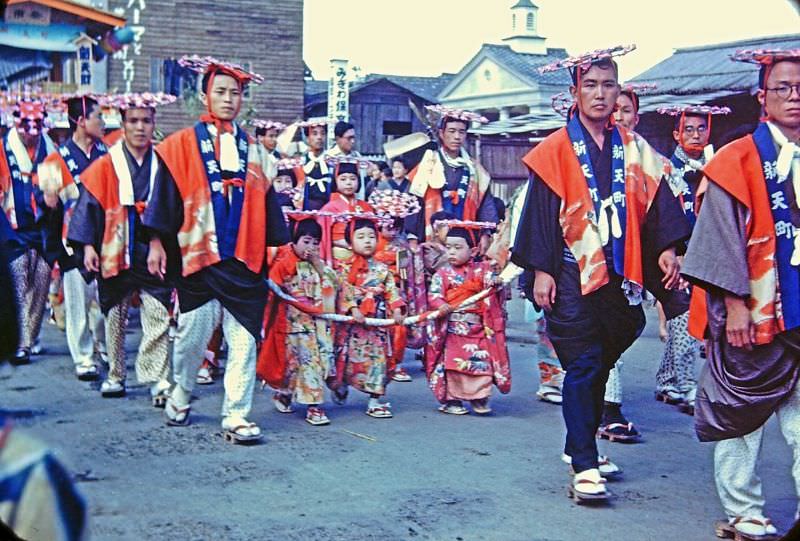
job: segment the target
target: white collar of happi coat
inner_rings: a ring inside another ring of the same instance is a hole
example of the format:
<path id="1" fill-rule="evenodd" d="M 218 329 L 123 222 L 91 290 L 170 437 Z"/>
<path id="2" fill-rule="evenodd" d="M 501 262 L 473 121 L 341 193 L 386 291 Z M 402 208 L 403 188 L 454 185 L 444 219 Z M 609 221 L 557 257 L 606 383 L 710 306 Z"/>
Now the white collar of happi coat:
<path id="1" fill-rule="evenodd" d="M 120 204 L 124 206 L 133 206 L 135 203 L 133 184 L 127 159 L 124 150 L 124 140 L 121 140 L 111 147 L 108 152 L 110 156 L 114 170 L 119 182 L 119 196 Z M 152 150 L 150 160 L 150 172 L 148 202 L 152 196 L 154 184 L 158 168 L 158 160 L 156 156 L 156 152 Z"/>
<path id="2" fill-rule="evenodd" d="M 460 150 L 459 156 L 454 158 L 450 156 L 443 149 L 440 154 L 447 165 L 454 168 L 467 167 L 470 171 L 471 177 L 474 173 L 474 164 L 471 158 L 463 146 Z"/>
<path id="3" fill-rule="evenodd" d="M 26 148 L 19 134 L 15 129 L 10 129 L 8 136 L 8 150 L 14 155 L 21 174 L 23 175 L 23 181 L 26 182 L 33 170 L 33 164 Z M 50 138 L 46 135 L 42 135 L 39 144 L 46 144 L 46 152 L 48 155 L 55 150 L 55 146 Z"/>
<path id="4" fill-rule="evenodd" d="M 219 161 L 220 169 L 224 171 L 236 172 L 240 171 L 241 166 L 237 144 L 236 137 L 238 133 L 238 125 L 233 121 L 233 133 L 227 132 L 223 133 L 219 138 L 220 142 L 220 152 Z M 210 123 L 206 123 L 207 129 L 211 137 L 216 138 L 218 133 L 215 125 Z"/>
<path id="5" fill-rule="evenodd" d="M 310 150 L 306 153 L 306 162 L 303 167 L 305 174 L 309 174 L 314 170 L 315 165 L 319 164 L 321 173 L 323 176 L 327 176 L 329 172 L 327 161 L 329 155 L 324 151 L 315 157 Z"/>
<path id="6" fill-rule="evenodd" d="M 779 182 L 784 182 L 791 172 L 793 177 L 793 183 L 798 201 L 800 204 L 800 194 L 797 190 L 800 183 L 800 146 L 797 144 L 788 140 L 781 130 L 771 122 L 766 122 L 774 141 L 779 148 L 779 151 L 776 166 Z"/>

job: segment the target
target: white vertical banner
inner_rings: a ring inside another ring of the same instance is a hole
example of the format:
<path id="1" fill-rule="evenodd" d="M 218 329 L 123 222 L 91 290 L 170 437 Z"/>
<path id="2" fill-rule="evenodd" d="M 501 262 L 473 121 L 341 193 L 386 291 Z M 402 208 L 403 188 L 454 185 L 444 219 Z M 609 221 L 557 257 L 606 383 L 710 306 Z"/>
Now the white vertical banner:
<path id="1" fill-rule="evenodd" d="M 331 75 L 329 80 L 328 93 L 328 102 L 327 118 L 328 122 L 327 139 L 327 148 L 333 147 L 334 137 L 333 129 L 337 121 L 349 121 L 349 91 L 348 60 L 338 59 L 333 59 L 330 61 L 331 69 Z"/>

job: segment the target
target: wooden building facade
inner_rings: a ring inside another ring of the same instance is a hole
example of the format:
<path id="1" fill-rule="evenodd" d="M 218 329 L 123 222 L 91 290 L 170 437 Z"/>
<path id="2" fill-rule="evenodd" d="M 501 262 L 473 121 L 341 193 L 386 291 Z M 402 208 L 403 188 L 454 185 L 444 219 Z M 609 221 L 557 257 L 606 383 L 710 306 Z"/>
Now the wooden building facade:
<path id="1" fill-rule="evenodd" d="M 302 118 L 304 89 L 303 36 L 303 0 L 220 0 L 213 2 L 193 0 L 109 0 L 109 9 L 126 16 L 134 33 L 134 43 L 112 57 L 109 67 L 109 90 L 118 92 L 164 91 L 177 86 L 168 80 L 173 74 L 167 73 L 175 60 L 186 54 L 210 55 L 220 59 L 239 63 L 264 76 L 265 81 L 261 86 L 251 88 L 246 95 L 242 111 L 257 117 L 289 122 Z M 195 119 L 200 107 L 196 102 L 192 107 L 181 99 L 176 104 L 165 107 L 159 113 L 159 129 L 168 133 L 191 124 Z"/>

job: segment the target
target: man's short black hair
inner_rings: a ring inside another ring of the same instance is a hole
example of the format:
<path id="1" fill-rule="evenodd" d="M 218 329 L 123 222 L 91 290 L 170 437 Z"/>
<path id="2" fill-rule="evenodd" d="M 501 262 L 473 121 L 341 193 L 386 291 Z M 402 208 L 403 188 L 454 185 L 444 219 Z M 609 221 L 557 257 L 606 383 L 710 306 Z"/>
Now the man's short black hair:
<path id="1" fill-rule="evenodd" d="M 145 107 L 137 108 L 135 107 L 131 109 L 149 109 L 151 113 L 151 119 L 155 120 L 155 108 L 151 107 Z M 124 122 L 126 118 L 127 109 L 120 109 L 119 113 L 120 113 L 121 120 Z"/>
<path id="2" fill-rule="evenodd" d="M 312 128 L 322 128 L 327 134 L 327 129 L 328 129 L 327 125 L 324 125 L 318 124 L 316 125 L 303 127 L 303 132 L 305 136 L 309 136 L 311 132 Z"/>
<path id="3" fill-rule="evenodd" d="M 338 138 L 343 136 L 348 130 L 355 129 L 355 126 L 351 123 L 343 121 L 339 121 L 335 124 L 334 131 L 334 136 Z"/>
<path id="4" fill-rule="evenodd" d="M 82 118 L 86 118 L 98 107 L 98 102 L 94 99 L 85 95 L 84 97 L 76 97 L 70 98 L 67 102 L 67 112 L 69 127 L 70 131 L 74 132 L 76 130 L 78 121 Z"/>
<path id="5" fill-rule="evenodd" d="M 403 169 L 408 169 L 408 165 L 407 167 L 405 160 L 401 157 L 400 156 L 393 158 L 391 161 L 392 165 L 397 162 L 399 162 L 405 168 Z"/>
<path id="6" fill-rule="evenodd" d="M 204 94 L 208 94 L 210 90 L 209 86 L 211 79 L 211 75 L 225 75 L 235 79 L 238 84 L 240 89 L 243 90 L 246 85 L 242 83 L 232 75 L 223 71 L 214 71 L 210 72 L 206 72 L 202 77 L 201 82 L 201 89 Z"/>
<path id="7" fill-rule="evenodd" d="M 600 67 L 602 69 L 608 69 L 610 68 L 614 70 L 615 79 L 618 79 L 619 70 L 618 69 L 618 64 L 612 59 L 605 58 L 591 63 L 590 68 L 594 66 Z M 577 78 L 578 70 L 581 69 L 581 66 L 577 66 L 569 69 L 572 80 L 573 85 L 577 85 Z"/>
<path id="8" fill-rule="evenodd" d="M 313 219 L 305 219 L 297 222 L 294 227 L 292 238 L 292 243 L 297 243 L 302 236 L 309 236 L 321 242 L 322 234 L 322 229 L 319 223 Z"/>
<path id="9" fill-rule="evenodd" d="M 258 137 L 265 136 L 267 132 L 266 128 L 262 127 L 257 127 L 255 130 L 255 135 Z"/>
<path id="10" fill-rule="evenodd" d="M 460 123 L 464 125 L 465 129 L 469 129 L 470 125 L 469 121 L 453 117 L 446 117 L 441 120 L 440 125 L 440 129 L 445 130 L 448 124 L 453 123 Z"/>

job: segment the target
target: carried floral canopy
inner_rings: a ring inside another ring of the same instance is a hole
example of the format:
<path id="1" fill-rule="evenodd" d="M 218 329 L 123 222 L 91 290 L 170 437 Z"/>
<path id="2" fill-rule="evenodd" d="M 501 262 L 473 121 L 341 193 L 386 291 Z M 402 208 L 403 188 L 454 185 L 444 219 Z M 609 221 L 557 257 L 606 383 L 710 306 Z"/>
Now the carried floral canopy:
<path id="1" fill-rule="evenodd" d="M 413 195 L 396 190 L 374 190 L 370 196 L 368 202 L 374 209 L 376 214 L 396 218 L 404 218 L 418 213 L 421 209 L 419 198 Z"/>

